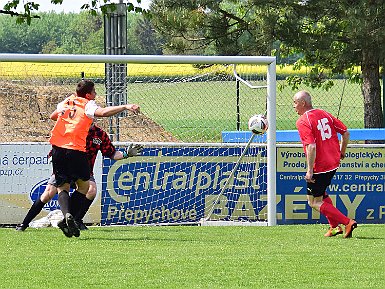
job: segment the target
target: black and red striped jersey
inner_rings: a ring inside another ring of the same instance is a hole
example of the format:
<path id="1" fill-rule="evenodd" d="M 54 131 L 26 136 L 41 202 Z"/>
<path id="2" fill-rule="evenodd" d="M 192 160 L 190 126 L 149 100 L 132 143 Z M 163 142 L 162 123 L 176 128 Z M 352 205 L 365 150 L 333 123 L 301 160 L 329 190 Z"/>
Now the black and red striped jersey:
<path id="1" fill-rule="evenodd" d="M 93 175 L 93 170 L 98 151 L 100 151 L 104 157 L 112 158 L 116 151 L 116 150 L 109 137 L 107 133 L 95 124 L 92 124 L 89 130 L 86 141 L 86 151 L 90 168 L 91 176 Z"/>

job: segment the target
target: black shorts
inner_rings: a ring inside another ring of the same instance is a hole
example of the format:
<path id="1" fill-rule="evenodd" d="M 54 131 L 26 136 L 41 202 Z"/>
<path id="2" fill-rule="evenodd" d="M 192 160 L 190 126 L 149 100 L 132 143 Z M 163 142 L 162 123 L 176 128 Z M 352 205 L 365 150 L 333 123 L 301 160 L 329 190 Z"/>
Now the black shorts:
<path id="1" fill-rule="evenodd" d="M 56 187 L 57 187 L 57 182 L 54 174 L 53 173 L 47 183 Z M 76 184 L 73 182 L 71 182 L 70 185 L 72 189 L 76 189 Z M 96 184 L 96 181 L 93 175 L 91 175 L 89 181 L 95 182 Z"/>
<path id="2" fill-rule="evenodd" d="M 53 173 L 55 176 L 56 182 L 56 186 L 60 186 L 66 183 L 76 182 L 79 179 L 86 181 L 90 179 L 90 170 L 86 152 L 84 152 L 53 146 L 52 151 L 52 155 Z"/>
<path id="3" fill-rule="evenodd" d="M 315 197 L 318 197 L 323 196 L 327 188 L 331 183 L 331 181 L 336 172 L 336 170 L 334 170 L 326 173 L 314 174 L 312 178 L 316 181 L 313 183 L 307 183 L 307 195 L 311 195 Z"/>

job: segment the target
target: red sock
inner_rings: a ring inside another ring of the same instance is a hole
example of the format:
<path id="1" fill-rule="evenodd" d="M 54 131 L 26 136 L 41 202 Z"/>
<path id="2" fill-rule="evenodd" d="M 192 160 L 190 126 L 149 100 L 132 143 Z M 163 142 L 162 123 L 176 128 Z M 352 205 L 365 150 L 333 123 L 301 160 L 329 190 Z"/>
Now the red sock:
<path id="1" fill-rule="evenodd" d="M 330 224 L 330 227 L 333 228 L 337 227 L 339 224 L 338 220 L 332 218 L 332 216 L 326 216 L 327 219 L 329 224 Z M 331 198 L 330 198 L 327 194 L 323 200 L 324 203 L 327 203 L 333 206 L 333 202 Z"/>
<path id="2" fill-rule="evenodd" d="M 341 223 L 345 225 L 346 225 L 349 223 L 350 219 L 344 215 L 335 207 L 327 202 L 323 202 L 323 203 L 320 208 L 320 212 L 328 218 L 328 219 L 335 220 L 340 224 Z"/>

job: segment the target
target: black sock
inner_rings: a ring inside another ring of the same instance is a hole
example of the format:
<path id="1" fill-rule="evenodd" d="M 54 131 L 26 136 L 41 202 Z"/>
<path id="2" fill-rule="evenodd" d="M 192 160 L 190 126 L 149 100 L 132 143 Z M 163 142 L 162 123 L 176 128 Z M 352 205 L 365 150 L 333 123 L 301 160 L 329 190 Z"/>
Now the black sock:
<path id="1" fill-rule="evenodd" d="M 29 223 L 40 213 L 43 208 L 45 204 L 40 200 L 40 196 L 33 204 L 29 210 L 22 223 L 22 224 L 24 227 L 28 227 Z"/>
<path id="2" fill-rule="evenodd" d="M 84 197 L 81 202 L 81 206 L 79 212 L 74 216 L 75 220 L 79 221 L 83 221 L 82 220 L 93 202 L 93 200 L 90 200 L 85 197 Z"/>
<path id="3" fill-rule="evenodd" d="M 68 213 L 69 213 L 69 193 L 65 190 L 64 190 L 60 192 L 58 198 L 58 202 L 61 210 L 64 216 Z"/>
<path id="4" fill-rule="evenodd" d="M 76 190 L 71 194 L 70 201 L 70 211 L 71 215 L 75 217 L 78 213 L 80 211 L 82 202 L 85 197 L 85 195 Z"/>

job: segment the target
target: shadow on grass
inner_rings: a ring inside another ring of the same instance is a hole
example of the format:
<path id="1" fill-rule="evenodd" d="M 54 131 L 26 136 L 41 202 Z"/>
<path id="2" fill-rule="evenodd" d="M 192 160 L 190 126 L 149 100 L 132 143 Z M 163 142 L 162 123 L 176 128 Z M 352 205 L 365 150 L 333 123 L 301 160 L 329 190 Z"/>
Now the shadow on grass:
<path id="1" fill-rule="evenodd" d="M 353 237 L 352 239 L 372 240 L 385 240 L 385 238 L 383 237 L 374 237 L 364 236 L 360 236 L 358 237 Z"/>
<path id="2" fill-rule="evenodd" d="M 121 238 L 107 237 L 109 236 L 103 237 L 87 237 L 89 236 L 81 238 L 81 237 L 76 240 L 83 241 L 87 241 L 96 240 L 103 241 L 101 240 L 116 241 L 148 241 L 177 242 L 190 242 L 195 241 L 191 239 L 171 238 L 164 238 L 144 237 L 133 237 Z"/>
<path id="3" fill-rule="evenodd" d="M 101 229 L 100 227 L 95 230 L 91 230 L 91 231 L 98 232 L 104 232 L 108 233 L 115 232 L 133 232 L 133 230 L 131 230 L 135 227 L 124 227 L 118 228 L 114 227 L 112 230 L 111 227 L 108 229 Z M 157 231 L 156 229 L 152 229 L 152 231 Z M 154 228 L 156 227 L 152 227 L 150 228 Z M 159 230 L 160 232 L 160 229 Z"/>

